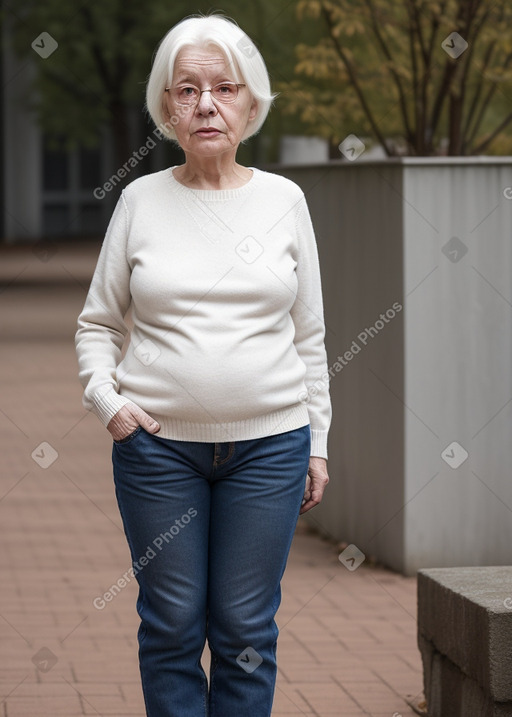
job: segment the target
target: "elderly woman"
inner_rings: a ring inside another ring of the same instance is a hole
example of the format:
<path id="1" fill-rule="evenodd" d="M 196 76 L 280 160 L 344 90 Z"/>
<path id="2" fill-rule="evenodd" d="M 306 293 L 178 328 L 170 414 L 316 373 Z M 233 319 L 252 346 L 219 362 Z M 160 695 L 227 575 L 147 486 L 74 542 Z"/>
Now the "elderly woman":
<path id="1" fill-rule="evenodd" d="M 235 23 L 220 16 L 187 18 L 171 29 L 159 46 L 147 87 L 147 107 L 156 125 L 184 150 L 184 163 L 133 181 L 122 193 L 109 225 L 76 336 L 85 407 L 95 412 L 112 435 L 115 490 L 139 587 L 139 660 L 147 714 L 151 717 L 268 717 L 271 713 L 276 673 L 277 629 L 274 618 L 280 602 L 280 585 L 298 516 L 319 503 L 327 483 L 326 448 L 330 416 L 320 277 L 315 239 L 304 195 L 298 186 L 285 178 L 236 163 L 237 146 L 260 129 L 273 99 L 264 62 L 253 44 Z M 207 639 L 211 655 L 209 684 L 200 661 Z"/>

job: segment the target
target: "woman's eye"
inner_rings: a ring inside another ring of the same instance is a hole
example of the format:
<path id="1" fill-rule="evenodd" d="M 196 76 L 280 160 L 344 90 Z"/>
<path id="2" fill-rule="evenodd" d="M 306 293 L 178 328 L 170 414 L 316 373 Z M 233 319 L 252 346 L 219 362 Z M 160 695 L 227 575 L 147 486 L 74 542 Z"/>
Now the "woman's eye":
<path id="1" fill-rule="evenodd" d="M 197 88 L 190 86 L 180 87 L 178 93 L 178 101 L 187 102 L 191 102 L 196 100 L 199 94 Z"/>

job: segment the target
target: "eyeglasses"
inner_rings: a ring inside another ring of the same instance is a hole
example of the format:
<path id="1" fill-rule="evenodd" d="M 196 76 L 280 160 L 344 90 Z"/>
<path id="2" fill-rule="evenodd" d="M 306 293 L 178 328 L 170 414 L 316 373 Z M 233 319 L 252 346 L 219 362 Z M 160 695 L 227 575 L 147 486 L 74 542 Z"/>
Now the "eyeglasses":
<path id="1" fill-rule="evenodd" d="M 240 86 L 245 88 L 245 84 L 230 82 L 222 82 L 208 89 L 202 90 L 192 85 L 186 85 L 175 87 L 166 87 L 165 91 L 170 93 L 173 100 L 178 104 L 184 106 L 194 106 L 199 103 L 201 96 L 204 92 L 210 92 L 212 97 L 216 102 L 227 103 L 232 103 L 237 99 Z"/>

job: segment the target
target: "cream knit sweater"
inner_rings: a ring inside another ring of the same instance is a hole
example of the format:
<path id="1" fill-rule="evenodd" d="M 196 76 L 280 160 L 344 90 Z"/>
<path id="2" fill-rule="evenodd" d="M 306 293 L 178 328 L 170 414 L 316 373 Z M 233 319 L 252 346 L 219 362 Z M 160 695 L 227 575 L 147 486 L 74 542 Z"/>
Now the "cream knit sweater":
<path id="1" fill-rule="evenodd" d="M 171 168 L 135 180 L 125 188 L 110 221 L 86 301 L 78 322 L 76 343 L 85 407 L 95 412 L 105 426 L 127 401 L 138 405 L 160 423 L 159 436 L 177 440 L 208 442 L 238 441 L 282 433 L 311 423 L 311 455 L 327 458 L 327 437 L 331 415 L 328 387 L 320 275 L 315 238 L 304 195 L 297 185 L 282 177 L 255 169 L 249 182 L 240 188 L 224 190 L 195 190 L 178 183 Z"/>

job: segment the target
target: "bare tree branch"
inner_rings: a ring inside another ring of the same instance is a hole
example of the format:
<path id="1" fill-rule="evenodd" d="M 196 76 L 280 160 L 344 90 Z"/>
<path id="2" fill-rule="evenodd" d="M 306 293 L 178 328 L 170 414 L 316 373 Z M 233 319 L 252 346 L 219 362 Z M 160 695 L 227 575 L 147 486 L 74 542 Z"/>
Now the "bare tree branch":
<path id="1" fill-rule="evenodd" d="M 503 130 L 506 126 L 512 122 L 512 111 L 494 130 L 489 136 L 472 150 L 471 154 L 476 155 L 482 153 L 491 143 Z"/>
<path id="2" fill-rule="evenodd" d="M 420 10 L 417 4 L 417 0 L 407 0 L 408 10 L 411 16 L 414 20 L 414 29 L 418 37 L 420 47 L 423 60 L 425 64 L 427 59 L 428 53 L 428 49 L 425 43 L 425 39 L 423 35 Z"/>
<path id="3" fill-rule="evenodd" d="M 376 137 L 388 156 L 392 156 L 389 150 L 385 139 L 378 125 L 366 99 L 356 74 L 355 69 L 337 39 L 333 33 L 334 23 L 331 14 L 322 1 L 321 6 L 322 14 L 327 24 L 332 41 L 338 54 L 346 67 L 349 78 L 361 104 L 361 106 L 369 122 Z"/>
<path id="4" fill-rule="evenodd" d="M 374 34 L 379 44 L 384 55 L 388 61 L 389 70 L 395 82 L 399 96 L 399 103 L 406 134 L 410 141 L 413 137 L 412 130 L 410 126 L 408 114 L 407 105 L 404 89 L 400 77 L 394 68 L 394 59 L 388 46 L 385 41 L 377 20 L 377 16 L 373 0 L 364 0 L 370 12 L 371 23 Z"/>
<path id="5" fill-rule="evenodd" d="M 485 74 L 489 66 L 496 47 L 496 40 L 493 40 L 488 46 L 484 56 L 482 65 L 479 71 L 481 74 L 474 92 L 472 100 L 469 107 L 466 112 L 466 120 L 462 131 L 463 137 L 463 146 L 467 147 L 469 140 L 469 132 L 472 121 L 475 115 L 476 111 L 482 92 L 484 84 Z"/>
<path id="6" fill-rule="evenodd" d="M 422 86 L 423 105 L 425 118 L 425 133 L 426 153 L 431 155 L 433 148 L 433 144 L 435 135 L 431 125 L 428 120 L 429 115 L 430 93 L 433 66 L 434 50 L 437 46 L 438 33 L 441 23 L 440 16 L 444 13 L 446 5 L 446 0 L 440 4 L 440 11 L 438 14 L 432 13 L 431 30 L 426 55 L 424 59 L 424 68 Z"/>
<path id="7" fill-rule="evenodd" d="M 484 118 L 485 114 L 489 108 L 492 99 L 499 85 L 497 81 L 493 81 L 490 86 L 481 103 L 480 109 L 474 122 L 472 131 L 468 139 L 468 145 L 471 145 L 474 141 Z M 503 69 L 508 69 L 512 61 L 512 52 L 507 55 L 502 66 Z"/>
<path id="8" fill-rule="evenodd" d="M 457 71 L 457 62 L 450 58 L 446 60 L 445 66 L 442 79 L 438 89 L 436 97 L 433 106 L 432 114 L 430 123 L 432 135 L 435 135 L 445 103 L 450 95 L 451 87 Z M 457 26 L 460 27 L 462 23 L 464 9 L 460 3 L 459 5 L 456 22 Z"/>
<path id="9" fill-rule="evenodd" d="M 479 22 L 476 21 L 481 4 L 481 0 L 471 0 L 468 5 L 464 0 L 459 0 L 461 13 L 465 13 L 465 26 L 462 30 L 468 43 L 468 48 L 464 54 L 460 67 L 457 86 L 452 88 L 450 95 L 449 140 L 449 155 L 458 155 L 464 153 L 463 143 L 462 122 L 469 73 L 477 45 L 477 38 L 489 15 L 490 7 L 483 13 Z"/>
<path id="10" fill-rule="evenodd" d="M 407 5 L 407 12 L 409 19 L 408 37 L 409 39 L 409 50 L 411 59 L 412 75 L 412 82 L 415 122 L 414 148 L 417 154 L 423 155 L 424 150 L 423 146 L 424 142 L 424 128 L 422 120 L 424 117 L 422 98 L 420 95 L 419 88 L 418 64 L 416 56 L 415 35 L 418 31 L 417 26 L 417 17 L 411 7 L 415 0 L 408 0 Z"/>
<path id="11" fill-rule="evenodd" d="M 477 114 L 477 109 L 484 85 L 485 78 L 485 74 L 491 63 L 492 58 L 497 45 L 495 38 L 488 46 L 483 59 L 483 63 L 479 70 L 480 78 L 475 91 L 471 105 L 467 111 L 467 117 L 463 131 L 463 144 L 465 151 L 471 144 L 475 138 L 484 116 L 490 101 L 497 87 L 497 83 L 494 83 L 491 87 Z M 497 24 L 501 24 L 505 18 L 505 5 L 502 4 Z M 506 68 L 512 59 L 512 53 L 505 58 L 503 67 Z M 471 123 L 473 122 L 473 130 L 470 132 Z M 495 4 L 489 10 L 495 10 Z M 475 121 L 472 121 L 476 117 Z"/>

